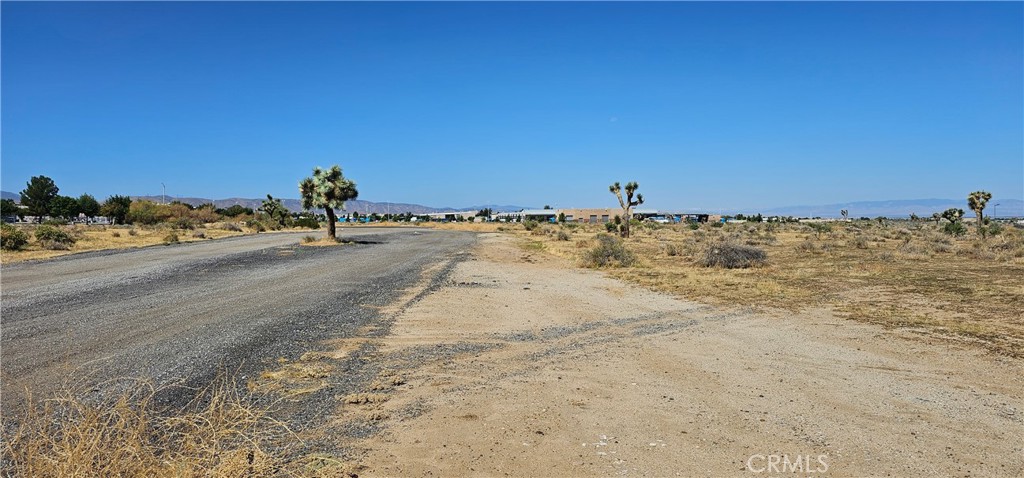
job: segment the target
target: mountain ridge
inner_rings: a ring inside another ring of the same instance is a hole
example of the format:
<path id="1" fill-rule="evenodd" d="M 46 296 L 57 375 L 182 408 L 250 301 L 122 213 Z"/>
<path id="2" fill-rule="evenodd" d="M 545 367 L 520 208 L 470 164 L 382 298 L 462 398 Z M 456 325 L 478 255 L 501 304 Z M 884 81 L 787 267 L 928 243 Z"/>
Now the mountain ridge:
<path id="1" fill-rule="evenodd" d="M 840 210 L 848 210 L 850 218 L 875 217 L 905 218 L 912 213 L 922 217 L 930 217 L 932 213 L 941 212 L 950 208 L 959 208 L 967 211 L 966 199 L 961 200 L 928 198 L 924 199 L 912 199 L 845 202 L 821 205 L 802 205 L 759 209 L 755 208 L 739 209 L 731 213 L 759 213 L 766 216 L 821 217 L 840 217 Z M 511 205 L 482 205 L 459 208 L 426 206 L 418 204 L 354 200 L 346 202 L 346 211 L 364 214 L 407 213 L 424 214 L 453 211 L 473 211 L 489 208 L 497 212 L 519 211 L 530 207 Z M 241 205 L 255 209 L 261 205 L 263 198 L 227 198 L 214 200 L 195 197 L 169 197 L 166 199 L 179 201 L 196 206 L 206 203 L 212 203 L 219 208 Z M 1000 217 L 1024 217 L 1024 201 L 1019 199 L 993 198 L 986 209 L 987 214 L 996 214 Z M 302 211 L 300 199 L 281 198 L 285 207 L 292 211 Z M 163 196 L 132 196 L 133 200 L 163 201 Z M 20 195 L 6 191 L 0 191 L 0 197 L 19 201 Z"/>

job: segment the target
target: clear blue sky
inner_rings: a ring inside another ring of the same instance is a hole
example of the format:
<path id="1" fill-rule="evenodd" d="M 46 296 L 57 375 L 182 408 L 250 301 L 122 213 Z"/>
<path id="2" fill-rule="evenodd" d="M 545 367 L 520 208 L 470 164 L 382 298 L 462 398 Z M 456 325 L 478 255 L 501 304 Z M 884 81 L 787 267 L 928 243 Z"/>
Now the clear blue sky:
<path id="1" fill-rule="evenodd" d="M 651 208 L 739 209 L 880 199 L 959 198 L 983 188 L 998 198 L 1024 198 L 1024 5 L 1020 3 L 256 3 L 2 3 L 2 189 L 18 193 L 32 175 L 50 175 L 67 195 L 158 194 L 163 181 L 169 195 L 211 197 L 298 197 L 297 184 L 316 165 L 338 164 L 358 183 L 362 199 L 454 207 L 488 203 L 563 207 L 615 205 L 606 187 L 614 181 L 638 180 Z"/>

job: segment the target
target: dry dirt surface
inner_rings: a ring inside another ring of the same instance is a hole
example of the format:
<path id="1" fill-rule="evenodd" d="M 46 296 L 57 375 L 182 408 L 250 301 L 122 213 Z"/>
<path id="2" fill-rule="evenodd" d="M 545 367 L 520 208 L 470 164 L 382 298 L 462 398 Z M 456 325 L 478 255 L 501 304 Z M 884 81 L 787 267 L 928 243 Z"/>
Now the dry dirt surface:
<path id="1" fill-rule="evenodd" d="M 378 339 L 375 361 L 381 373 L 373 388 L 347 398 L 335 413 L 336 424 L 376 422 L 377 426 L 355 445 L 363 476 L 773 476 L 772 456 L 802 464 L 804 473 L 778 473 L 801 476 L 1023 476 L 1024 462 L 1024 366 L 1021 361 L 973 348 L 837 318 L 824 310 L 773 314 L 703 305 L 652 292 L 524 250 L 509 236 L 485 234 L 467 260 L 458 262 L 442 286 L 384 314 L 392 319 L 389 333 Z"/>

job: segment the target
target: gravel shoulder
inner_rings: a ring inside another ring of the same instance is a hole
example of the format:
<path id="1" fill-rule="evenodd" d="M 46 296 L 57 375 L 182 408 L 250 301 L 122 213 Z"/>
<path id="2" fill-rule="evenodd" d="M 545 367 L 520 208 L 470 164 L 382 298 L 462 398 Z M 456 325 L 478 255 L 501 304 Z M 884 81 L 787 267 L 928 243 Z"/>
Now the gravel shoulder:
<path id="1" fill-rule="evenodd" d="M 1022 476 L 1024 467 L 1024 362 L 971 348 L 838 318 L 825 311 L 758 313 L 742 308 L 712 307 L 637 288 L 592 271 L 582 271 L 551 257 L 525 252 L 509 236 L 486 234 L 468 259 L 454 264 L 443 285 L 385 312 L 389 331 L 374 340 L 375 385 L 362 390 L 369 398 L 339 405 L 332 413 L 335 427 L 372 424 L 357 446 L 362 476 L 579 476 L 632 475 L 655 476 L 748 476 L 747 462 L 753 455 L 824 456 L 829 476 Z"/>

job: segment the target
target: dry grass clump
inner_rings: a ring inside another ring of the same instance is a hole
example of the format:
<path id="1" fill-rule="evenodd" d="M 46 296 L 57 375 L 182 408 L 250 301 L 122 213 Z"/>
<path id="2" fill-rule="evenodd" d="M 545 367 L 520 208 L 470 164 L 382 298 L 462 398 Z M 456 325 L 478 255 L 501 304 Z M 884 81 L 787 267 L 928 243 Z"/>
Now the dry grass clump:
<path id="1" fill-rule="evenodd" d="M 282 469 L 285 460 L 271 449 L 271 441 L 289 432 L 285 426 L 269 418 L 268 410 L 254 405 L 249 397 L 240 395 L 224 380 L 218 385 L 203 391 L 179 413 L 168 414 L 156 409 L 153 400 L 156 390 L 142 382 L 133 382 L 124 393 L 110 401 L 95 404 L 76 393 L 63 392 L 47 400 L 27 402 L 22 416 L 12 417 L 8 413 L 2 452 L 5 476 L 44 477 L 105 476 L 139 477 L 160 476 L 190 477 L 269 476 Z"/>
<path id="2" fill-rule="evenodd" d="M 220 223 L 216 226 L 222 230 L 234 232 L 242 232 L 242 228 L 239 224 L 232 222 L 223 222 L 225 223 Z"/>
<path id="3" fill-rule="evenodd" d="M 767 262 L 767 254 L 761 249 L 752 246 L 740 244 L 733 242 L 723 242 L 709 246 L 699 261 L 700 265 L 707 267 L 718 267 L 730 269 L 746 268 L 763 265 Z"/>

